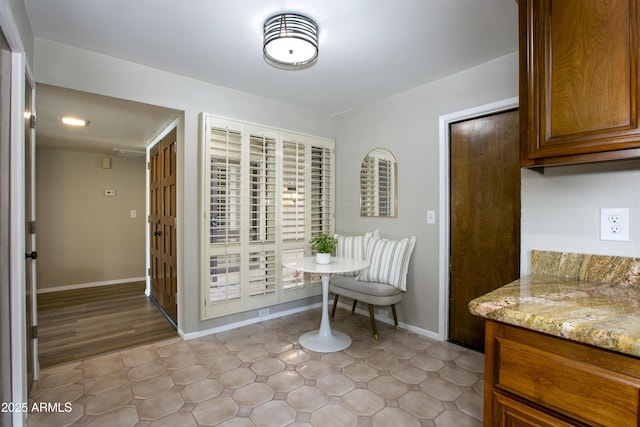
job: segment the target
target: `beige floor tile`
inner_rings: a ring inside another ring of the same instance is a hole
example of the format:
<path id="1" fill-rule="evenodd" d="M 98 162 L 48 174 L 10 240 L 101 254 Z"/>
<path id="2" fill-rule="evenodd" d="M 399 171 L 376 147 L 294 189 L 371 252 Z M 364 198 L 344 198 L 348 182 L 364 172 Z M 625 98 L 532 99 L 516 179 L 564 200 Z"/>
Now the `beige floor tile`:
<path id="1" fill-rule="evenodd" d="M 127 377 L 132 381 L 140 381 L 151 378 L 155 377 L 164 373 L 166 369 L 163 363 L 159 361 L 153 361 L 142 365 L 136 366 L 132 368 L 127 371 Z"/>
<path id="2" fill-rule="evenodd" d="M 94 418 L 87 425 L 87 427 L 114 427 L 112 426 L 127 427 L 134 426 L 139 423 L 139 418 L 135 408 L 129 407 L 124 407 Z"/>
<path id="3" fill-rule="evenodd" d="M 274 400 L 264 404 L 253 410 L 250 417 L 254 424 L 259 427 L 278 427 L 285 426 L 293 422 L 296 418 L 297 414 L 295 409 L 285 401 L 280 401 Z"/>
<path id="4" fill-rule="evenodd" d="M 165 392 L 147 399 L 137 406 L 137 410 L 141 420 L 156 420 L 178 411 L 183 406 L 184 402 L 182 397 L 179 393 L 171 392 Z"/>
<path id="5" fill-rule="evenodd" d="M 84 384 L 84 392 L 88 394 L 97 394 L 120 387 L 126 383 L 127 383 L 128 379 L 123 369 L 119 371 L 100 376 L 89 378 Z"/>
<path id="6" fill-rule="evenodd" d="M 411 414 L 397 407 L 386 407 L 372 417 L 374 427 L 375 426 L 391 426 L 414 427 L 420 427 L 421 425 L 420 420 Z M 449 427 L 461 427 L 460 425 L 453 424 Z"/>
<path id="7" fill-rule="evenodd" d="M 396 332 L 391 325 L 378 321 L 380 338 L 373 340 L 369 318 L 339 309 L 333 324 L 352 338 L 352 345 L 344 351 L 325 354 L 308 351 L 300 347 L 298 340 L 301 333 L 318 327 L 321 310 L 313 310 L 187 341 L 175 338 L 60 366 L 43 369 L 29 402 L 68 402 L 73 406 L 70 413 L 33 413 L 28 416 L 28 427 L 73 425 L 82 426 L 126 426 L 147 427 L 200 426 L 243 427 L 270 426 L 371 426 L 476 427 L 481 425 L 483 398 L 483 355 L 452 344 L 435 341 L 403 330 Z"/>
<path id="8" fill-rule="evenodd" d="M 275 393 L 266 383 L 251 383 L 236 390 L 232 396 L 239 406 L 252 408 L 269 401 L 272 399 Z"/>
<path id="9" fill-rule="evenodd" d="M 199 424 L 204 425 L 215 425 L 236 415 L 239 407 L 235 401 L 231 397 L 225 396 L 220 396 L 215 398 L 205 401 L 197 405 L 192 412 L 194 417 Z"/>
<path id="10" fill-rule="evenodd" d="M 349 392 L 341 399 L 344 406 L 352 411 L 356 416 L 371 416 L 373 415 L 385 407 L 385 401 L 382 397 L 367 389 L 357 389 Z"/>
<path id="11" fill-rule="evenodd" d="M 195 403 L 199 403 L 217 396 L 220 395 L 223 390 L 222 385 L 217 380 L 211 379 L 203 379 L 205 380 L 198 381 L 185 386 L 180 393 L 182 395 L 185 402 Z"/>
<path id="12" fill-rule="evenodd" d="M 287 400 L 297 411 L 311 412 L 319 408 L 328 403 L 329 399 L 326 393 L 314 386 L 304 386 L 294 390 L 287 395 Z"/>
<path id="13" fill-rule="evenodd" d="M 111 390 L 91 397 L 85 404 L 85 413 L 88 415 L 101 415 L 124 406 L 133 398 L 131 390 L 128 388 L 118 388 L 120 389 Z"/>
<path id="14" fill-rule="evenodd" d="M 250 383 L 255 380 L 256 376 L 254 372 L 247 368 L 240 367 L 226 372 L 221 375 L 218 379 L 222 386 L 226 388 L 238 388 Z"/>
<path id="15" fill-rule="evenodd" d="M 171 389 L 175 384 L 171 377 L 167 376 L 159 376 L 138 382 L 132 385 L 132 389 L 134 397 L 140 399 L 146 399 L 167 391 Z"/>
<path id="16" fill-rule="evenodd" d="M 172 414 L 171 414 L 154 421 L 148 427 L 197 427 L 197 424 L 192 414 L 188 412 L 177 412 Z"/>
<path id="17" fill-rule="evenodd" d="M 210 373 L 206 367 L 202 365 L 189 366 L 189 367 L 169 372 L 170 374 L 176 384 L 184 385 L 192 383 L 206 378 Z"/>
<path id="18" fill-rule="evenodd" d="M 185 368 L 191 366 L 195 365 L 199 359 L 195 354 L 191 353 L 178 353 L 170 356 L 164 359 L 164 363 L 167 369 L 173 370 L 177 370 Z"/>
<path id="19" fill-rule="evenodd" d="M 271 376 L 279 372 L 284 370 L 286 366 L 281 360 L 274 358 L 267 358 L 262 360 L 252 363 L 250 369 L 258 375 L 261 376 Z"/>

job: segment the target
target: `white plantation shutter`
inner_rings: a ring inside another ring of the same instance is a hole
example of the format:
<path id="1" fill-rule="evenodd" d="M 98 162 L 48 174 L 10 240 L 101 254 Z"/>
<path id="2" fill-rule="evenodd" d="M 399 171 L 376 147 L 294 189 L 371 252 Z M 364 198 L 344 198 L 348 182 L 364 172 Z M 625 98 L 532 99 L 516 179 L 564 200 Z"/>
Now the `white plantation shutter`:
<path id="1" fill-rule="evenodd" d="M 210 144 L 210 219 L 211 223 L 210 234 L 212 244 L 220 244 L 239 243 L 239 239 L 241 215 L 241 136 L 239 132 L 226 129 L 212 129 Z"/>
<path id="2" fill-rule="evenodd" d="M 311 237 L 314 237 L 322 233 L 331 234 L 334 229 L 334 220 L 333 216 L 334 208 L 333 204 L 334 186 L 333 178 L 334 174 L 333 167 L 333 149 L 318 147 L 311 147 Z"/>
<path id="3" fill-rule="evenodd" d="M 306 194 L 305 145 L 298 142 L 284 141 L 282 152 L 283 189 L 282 206 L 282 240 L 286 242 L 305 242 L 305 210 Z"/>
<path id="4" fill-rule="evenodd" d="M 332 140 L 288 133 L 202 114 L 202 131 L 206 157 L 203 162 L 205 195 L 204 214 L 208 228 L 203 235 L 203 258 L 206 268 L 202 318 L 210 318 L 267 306 L 319 294 L 318 278 L 282 268 L 282 260 L 311 255 L 308 239 L 322 232 L 334 233 L 334 144 Z"/>
<path id="5" fill-rule="evenodd" d="M 209 135 L 209 225 L 209 233 L 210 251 L 208 260 L 209 278 L 208 301 L 218 303 L 227 303 L 241 300 L 241 279 L 240 234 L 241 225 L 242 201 L 241 188 L 242 184 L 241 169 L 242 154 L 241 131 L 227 128 L 211 128 Z"/>
<path id="6" fill-rule="evenodd" d="M 360 208 L 361 216 L 392 216 L 392 212 L 395 212 L 395 201 L 393 184 L 396 180 L 395 173 L 394 161 L 369 155 L 363 160 L 360 173 L 360 179 L 361 199 Z"/>
<path id="7" fill-rule="evenodd" d="M 391 197 L 392 193 L 391 188 L 392 176 L 391 178 L 392 166 L 390 160 L 380 159 L 378 161 L 378 202 L 379 200 L 378 213 L 379 216 L 389 216 L 391 205 L 393 202 Z"/>
<path id="8" fill-rule="evenodd" d="M 375 168 L 375 162 L 371 157 L 366 156 L 362 163 L 360 174 L 361 200 L 361 216 L 374 216 L 376 212 L 376 205 Z"/>
<path id="9" fill-rule="evenodd" d="M 252 135 L 250 141 L 249 206 L 250 225 L 249 236 L 250 242 L 276 243 L 277 224 L 276 219 L 277 197 L 276 156 L 276 139 Z"/>

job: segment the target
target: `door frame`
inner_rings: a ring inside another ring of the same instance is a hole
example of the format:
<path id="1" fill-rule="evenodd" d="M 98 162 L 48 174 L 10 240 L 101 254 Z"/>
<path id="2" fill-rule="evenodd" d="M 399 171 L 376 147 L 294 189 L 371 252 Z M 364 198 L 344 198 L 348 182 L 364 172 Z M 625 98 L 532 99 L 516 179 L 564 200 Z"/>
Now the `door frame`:
<path id="1" fill-rule="evenodd" d="M 177 149 L 176 156 L 176 246 L 177 268 L 177 289 L 176 302 L 177 306 L 176 327 L 178 334 L 183 338 L 185 333 L 181 330 L 182 294 L 182 279 L 183 275 L 182 270 L 182 252 L 183 243 L 182 239 L 184 222 L 182 221 L 183 213 L 183 195 L 181 189 L 182 164 L 180 160 L 183 154 L 183 120 L 182 116 L 173 120 L 146 148 L 146 164 L 145 168 L 146 172 L 145 187 L 145 238 L 145 282 L 146 284 L 145 293 L 149 298 L 151 294 L 150 262 L 151 254 L 151 239 L 149 223 L 149 216 L 151 212 L 149 187 L 150 189 L 151 176 L 150 171 L 151 149 L 157 144 L 169 133 L 175 128 L 176 130 L 176 145 Z"/>
<path id="2" fill-rule="evenodd" d="M 439 304 L 438 339 L 445 342 L 448 338 L 449 324 L 449 288 L 450 284 L 449 265 L 450 243 L 450 154 L 449 149 L 450 139 L 449 124 L 456 122 L 466 120 L 501 112 L 519 107 L 519 97 L 515 97 L 448 114 L 439 117 L 439 162 L 440 166 L 439 187 L 439 281 Z"/>

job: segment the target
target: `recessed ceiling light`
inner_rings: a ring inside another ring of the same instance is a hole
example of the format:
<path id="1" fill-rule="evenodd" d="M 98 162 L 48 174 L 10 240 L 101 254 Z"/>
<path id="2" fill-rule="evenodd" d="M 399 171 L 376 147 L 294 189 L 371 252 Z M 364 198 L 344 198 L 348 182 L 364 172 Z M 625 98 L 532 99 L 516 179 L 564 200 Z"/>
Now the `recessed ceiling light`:
<path id="1" fill-rule="evenodd" d="M 61 122 L 62 120 L 62 123 L 67 125 L 74 126 L 85 127 L 89 125 L 89 122 L 85 120 L 69 117 L 62 117 Z"/>

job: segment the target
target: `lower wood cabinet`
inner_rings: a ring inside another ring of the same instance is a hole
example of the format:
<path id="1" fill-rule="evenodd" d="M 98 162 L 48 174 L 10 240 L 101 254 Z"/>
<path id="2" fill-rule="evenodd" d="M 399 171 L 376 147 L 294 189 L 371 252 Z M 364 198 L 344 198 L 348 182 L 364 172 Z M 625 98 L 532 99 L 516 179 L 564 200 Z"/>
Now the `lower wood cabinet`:
<path id="1" fill-rule="evenodd" d="M 525 329 L 489 320 L 486 326 L 485 361 L 485 389 L 484 426 L 602 426 L 623 427 L 640 425 L 640 358 L 609 351 Z"/>

